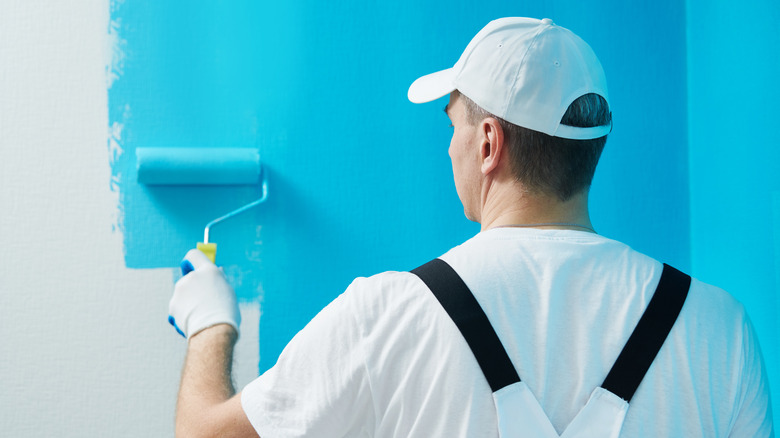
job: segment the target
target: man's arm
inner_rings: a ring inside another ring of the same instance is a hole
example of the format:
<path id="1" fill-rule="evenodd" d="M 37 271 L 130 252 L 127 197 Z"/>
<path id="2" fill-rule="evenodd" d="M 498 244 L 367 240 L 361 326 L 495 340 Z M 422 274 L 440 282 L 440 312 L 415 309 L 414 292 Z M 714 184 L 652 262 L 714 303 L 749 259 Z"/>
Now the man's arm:
<path id="1" fill-rule="evenodd" d="M 231 375 L 233 348 L 237 339 L 236 329 L 227 324 L 219 324 L 199 332 L 190 338 L 178 397 L 176 413 L 176 437 L 258 437 L 241 407 L 240 394 L 236 395 L 231 380 Z"/>
<path id="2" fill-rule="evenodd" d="M 181 380 L 176 412 L 176 437 L 257 437 L 241 406 L 240 397 L 236 396 L 231 380 L 233 348 L 238 337 L 238 328 L 240 324 L 240 314 L 234 290 L 229 284 L 224 274 L 205 254 L 196 249 L 187 253 L 182 265 L 183 277 L 175 284 L 173 296 L 169 305 L 169 321 L 181 335 L 188 339 L 188 348 Z"/>
<path id="3" fill-rule="evenodd" d="M 774 437 L 774 430 L 769 383 L 757 335 L 749 317 L 745 314 L 744 318 L 743 331 L 742 367 L 740 373 L 740 382 L 738 408 L 737 415 L 733 422 L 729 437 Z"/>

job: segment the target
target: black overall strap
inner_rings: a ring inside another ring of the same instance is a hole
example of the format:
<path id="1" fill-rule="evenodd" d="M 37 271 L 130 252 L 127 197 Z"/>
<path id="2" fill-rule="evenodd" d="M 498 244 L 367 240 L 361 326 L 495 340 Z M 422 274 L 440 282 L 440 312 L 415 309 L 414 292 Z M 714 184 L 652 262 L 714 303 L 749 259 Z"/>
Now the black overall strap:
<path id="1" fill-rule="evenodd" d="M 692 279 L 687 275 L 670 266 L 664 264 L 661 278 L 654 294 L 643 315 L 601 387 L 629 402 L 640 384 L 666 339 L 680 312 L 686 299 Z"/>
<path id="2" fill-rule="evenodd" d="M 469 345 L 493 392 L 520 381 L 519 377 L 504 348 L 481 307 L 460 277 L 447 263 L 440 259 L 435 259 L 411 271 L 420 278 L 433 293 L 454 322 Z M 654 294 L 644 313 L 607 377 L 601 386 L 625 400 L 630 401 L 669 333 L 681 310 L 687 296 L 691 281 L 691 277 L 664 263 L 661 278 Z"/>
<path id="3" fill-rule="evenodd" d="M 461 278 L 447 263 L 440 259 L 435 259 L 411 271 L 421 279 L 433 293 L 454 322 L 469 345 L 493 392 L 520 381 L 519 377 L 510 359 L 483 310 Z"/>

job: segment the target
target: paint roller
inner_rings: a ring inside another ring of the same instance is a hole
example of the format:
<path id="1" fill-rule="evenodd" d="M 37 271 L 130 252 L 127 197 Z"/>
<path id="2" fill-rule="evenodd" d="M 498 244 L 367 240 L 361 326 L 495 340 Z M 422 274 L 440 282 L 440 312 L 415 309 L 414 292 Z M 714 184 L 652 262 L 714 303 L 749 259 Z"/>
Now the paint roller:
<path id="1" fill-rule="evenodd" d="M 203 242 L 197 242 L 197 248 L 215 262 L 217 244 L 209 242 L 209 229 L 219 223 L 246 211 L 264 202 L 267 197 L 267 181 L 263 174 L 259 151 L 254 148 L 191 148 L 145 147 L 136 149 L 138 183 L 149 185 L 254 185 L 261 181 L 261 197 L 254 201 L 209 222 L 205 228 Z"/>

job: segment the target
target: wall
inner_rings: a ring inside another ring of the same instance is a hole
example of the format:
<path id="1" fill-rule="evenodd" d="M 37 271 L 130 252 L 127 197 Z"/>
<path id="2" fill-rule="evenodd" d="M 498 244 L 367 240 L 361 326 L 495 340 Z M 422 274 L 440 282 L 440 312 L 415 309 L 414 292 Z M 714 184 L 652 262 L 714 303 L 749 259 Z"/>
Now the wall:
<path id="1" fill-rule="evenodd" d="M 122 234 L 111 227 L 117 220 L 118 195 L 111 190 L 107 143 L 108 111 L 106 75 L 111 46 L 108 38 L 109 10 L 107 1 L 51 2 L 24 0 L 5 0 L 0 5 L 0 230 L 0 435 L 6 437 L 157 437 L 172 436 L 174 405 L 185 345 L 165 321 L 173 277 L 170 269 L 134 270 L 125 268 Z M 245 311 L 249 325 L 238 363 L 238 380 L 244 382 L 257 372 L 256 310 Z"/>
<path id="2" fill-rule="evenodd" d="M 780 309 L 780 189 L 780 150 L 776 133 L 776 108 L 780 98 L 780 26 L 780 3 L 772 0 L 751 0 L 742 2 L 688 0 L 688 27 L 689 75 L 688 84 L 689 106 L 689 131 L 692 261 L 694 273 L 703 280 L 723 287 L 745 304 L 760 336 L 765 361 L 770 374 L 775 404 L 780 400 L 780 363 L 778 313 Z M 775 423 L 780 425 L 780 418 L 775 414 Z"/>
<path id="3" fill-rule="evenodd" d="M 271 195 L 267 204 L 214 230 L 220 260 L 241 294 L 244 323 L 238 361 L 239 385 L 271 365 L 288 339 L 355 277 L 390 269 L 411 269 L 478 231 L 464 218 L 453 187 L 446 150 L 450 133 L 441 102 L 417 106 L 406 101 L 406 88 L 417 76 L 452 65 L 472 35 L 492 18 L 508 15 L 548 16 L 577 32 L 596 49 L 609 77 L 615 127 L 596 175 L 591 202 L 595 226 L 601 233 L 627 242 L 637 249 L 735 291 L 751 307 L 766 350 L 772 350 L 776 328 L 765 322 L 777 314 L 772 266 L 757 271 L 737 260 L 734 272 L 760 273 L 757 286 L 746 289 L 714 262 L 734 258 L 746 236 L 734 233 L 727 239 L 734 251 L 721 257 L 706 235 L 712 178 L 724 167 L 703 165 L 705 146 L 687 147 L 706 131 L 698 109 L 711 106 L 696 86 L 712 69 L 698 70 L 718 57 L 691 55 L 691 71 L 686 71 L 687 52 L 709 51 L 705 38 L 686 41 L 686 26 L 704 35 L 713 29 L 688 19 L 680 2 L 585 5 L 576 1 L 498 2 L 476 8 L 466 1 L 399 2 L 234 2 L 229 9 L 217 3 L 86 1 L 68 5 L 28 0 L 7 0 L 0 4 L 0 206 L 0 270 L 0 423 L 11 436 L 89 436 L 96 429 L 106 436 L 169 436 L 184 345 L 164 320 L 179 257 L 200 238 L 206 221 L 256 197 L 258 188 L 181 190 L 144 188 L 134 182 L 134 148 L 141 146 L 258 146 L 268 171 Z M 768 210 L 749 210 L 766 222 L 754 222 L 758 230 L 776 230 L 780 205 L 771 174 L 774 155 L 760 162 L 739 163 L 746 178 L 758 164 L 773 197 L 773 220 L 766 221 Z M 766 3 L 757 33 L 772 36 L 775 10 Z M 752 185 L 728 185 L 733 200 L 753 195 Z M 777 251 L 777 240 L 766 239 L 742 251 Z M 763 64 L 772 66 L 771 50 L 777 43 L 767 42 Z M 768 147 L 756 146 L 755 155 L 771 154 Z M 748 90 L 761 103 L 763 89 Z"/>
<path id="4" fill-rule="evenodd" d="M 415 267 L 479 231 L 465 219 L 454 189 L 446 150 L 450 133 L 447 120 L 440 110 L 446 102 L 416 106 L 406 100 L 407 87 L 416 77 L 452 65 L 472 36 L 491 19 L 519 12 L 507 2 L 474 10 L 465 2 L 331 3 L 312 2 L 308 4 L 238 2 L 227 8 L 212 0 L 194 8 L 183 2 L 117 2 L 112 12 L 122 56 L 109 92 L 109 118 L 122 137 L 115 140 L 122 153 L 111 163 L 122 210 L 121 224 L 128 268 L 173 267 L 200 236 L 205 222 L 256 198 L 258 188 L 150 188 L 136 184 L 134 150 L 142 146 L 258 147 L 269 175 L 270 201 L 242 217 L 224 224 L 212 236 L 219 243 L 220 258 L 246 302 L 262 302 L 263 317 L 260 322 L 260 371 L 269 368 L 291 337 L 356 276 Z M 599 231 L 687 269 L 689 265 L 687 162 L 685 146 L 685 69 L 684 14 L 675 3 L 647 8 L 584 8 L 577 2 L 539 2 L 522 9 L 530 16 L 554 16 L 560 24 L 573 27 L 600 53 L 610 80 L 617 123 L 595 183 L 593 198 L 594 221 Z M 663 97 L 636 111 L 633 99 L 639 92 Z M 658 19 L 670 23 L 663 38 L 647 36 Z M 644 112 L 665 113 L 664 118 L 644 118 Z"/>

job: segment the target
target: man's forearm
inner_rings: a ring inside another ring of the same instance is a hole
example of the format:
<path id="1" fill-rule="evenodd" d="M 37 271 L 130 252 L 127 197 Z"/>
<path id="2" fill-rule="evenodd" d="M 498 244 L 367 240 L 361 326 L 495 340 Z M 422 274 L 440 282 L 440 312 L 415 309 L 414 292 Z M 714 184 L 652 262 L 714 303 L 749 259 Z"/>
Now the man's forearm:
<path id="1" fill-rule="evenodd" d="M 230 325 L 220 324 L 204 330 L 190 338 L 181 381 L 176 412 L 176 436 L 208 436 L 219 431 L 219 422 L 214 418 L 220 406 L 235 394 L 231 379 L 231 375 L 233 348 L 237 339 L 236 331 Z"/>

